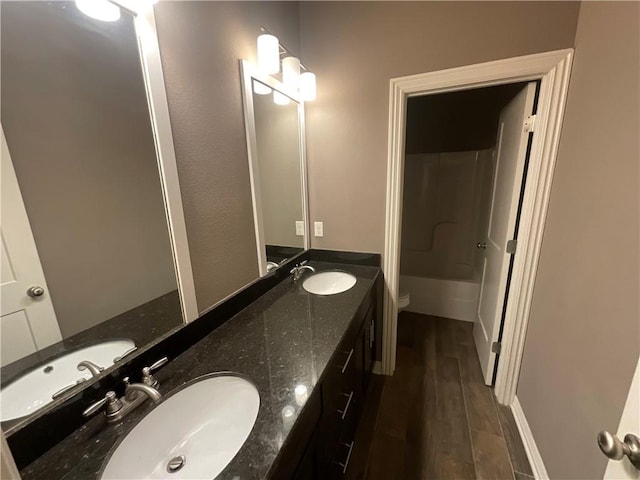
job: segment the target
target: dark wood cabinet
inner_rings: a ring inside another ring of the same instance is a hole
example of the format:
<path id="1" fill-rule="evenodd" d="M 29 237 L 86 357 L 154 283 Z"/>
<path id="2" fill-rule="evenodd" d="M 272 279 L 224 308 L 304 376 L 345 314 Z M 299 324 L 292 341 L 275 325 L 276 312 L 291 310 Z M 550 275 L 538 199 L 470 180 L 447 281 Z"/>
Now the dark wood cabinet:
<path id="1" fill-rule="evenodd" d="M 320 415 L 315 428 L 305 439 L 302 435 L 297 437 L 294 443 L 297 447 L 282 453 L 286 460 L 281 460 L 284 465 L 291 464 L 297 465 L 294 475 L 286 475 L 286 469 L 276 469 L 277 475 L 270 478 L 292 478 L 296 480 L 341 480 L 346 473 L 355 444 L 355 435 L 364 405 L 365 395 L 372 374 L 376 350 L 375 339 L 376 317 L 378 310 L 377 289 L 373 289 L 362 304 L 329 362 L 319 383 L 314 390 L 314 396 L 320 399 Z M 299 418 L 297 422 L 302 422 L 312 425 L 316 420 L 309 421 Z"/>
<path id="2" fill-rule="evenodd" d="M 335 480 L 343 478 L 348 466 L 354 446 L 356 429 L 364 406 L 366 388 L 371 374 L 374 360 L 374 344 L 371 330 L 374 326 L 375 303 L 371 303 L 365 311 L 367 313 L 356 318 L 350 329 L 352 333 L 346 337 L 336 352 L 322 382 L 323 411 L 317 435 L 317 479 Z"/>
<path id="3" fill-rule="evenodd" d="M 375 361 L 375 316 L 376 310 L 374 305 L 372 305 L 369 310 L 365 318 L 363 328 L 364 329 L 363 342 L 364 357 L 363 360 L 364 364 L 363 377 L 363 392 L 366 392 L 370 381 Z"/>

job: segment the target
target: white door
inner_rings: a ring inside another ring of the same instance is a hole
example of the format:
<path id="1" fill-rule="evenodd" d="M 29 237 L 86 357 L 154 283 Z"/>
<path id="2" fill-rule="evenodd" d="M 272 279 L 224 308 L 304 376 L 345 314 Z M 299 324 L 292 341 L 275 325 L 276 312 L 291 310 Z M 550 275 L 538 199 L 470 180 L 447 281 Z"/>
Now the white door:
<path id="1" fill-rule="evenodd" d="M 500 116 L 493 188 L 487 238 L 480 247 L 484 247 L 484 259 L 480 293 L 476 322 L 474 326 L 474 337 L 486 385 L 491 385 L 497 356 L 492 350 L 492 344 L 498 340 L 511 256 L 506 250 L 507 242 L 514 237 L 520 193 L 527 151 L 528 133 L 525 123 L 533 111 L 536 83 L 531 82 L 503 109 Z"/>
<path id="2" fill-rule="evenodd" d="M 54 343 L 60 341 L 62 337 L 47 287 L 34 240 L 4 134 L 0 126 L 1 142 L 1 167 L 0 171 L 1 191 L 1 220 L 0 227 L 1 241 L 0 286 L 1 299 L 0 342 L 1 365 L 5 365 Z M 33 286 L 42 288 L 42 294 L 38 296 L 29 296 L 28 291 Z"/>
<path id="3" fill-rule="evenodd" d="M 639 358 L 623 412 L 621 418 L 617 433 L 617 437 L 622 441 L 627 433 L 630 433 L 640 437 L 640 358 Z M 625 456 L 621 461 L 609 460 L 605 473 L 604 478 L 608 480 L 640 480 L 640 471 L 633 466 Z"/>

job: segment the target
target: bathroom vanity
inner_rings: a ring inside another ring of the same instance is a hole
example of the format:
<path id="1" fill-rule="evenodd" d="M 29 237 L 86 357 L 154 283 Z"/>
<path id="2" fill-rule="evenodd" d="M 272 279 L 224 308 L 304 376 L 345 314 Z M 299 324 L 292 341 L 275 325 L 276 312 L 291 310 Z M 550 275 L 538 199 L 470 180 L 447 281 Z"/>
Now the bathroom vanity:
<path id="1" fill-rule="evenodd" d="M 25 244 L 32 245 L 28 258 L 34 272 L 18 269 L 20 279 L 3 270 L 0 400 L 3 412 L 16 411 L 2 420 L 4 458 L 26 479 L 99 479 L 105 472 L 115 477 L 182 478 L 202 456 L 215 456 L 215 436 L 202 437 L 193 403 L 203 398 L 224 398 L 228 390 L 213 388 L 193 397 L 193 387 L 204 376 L 240 377 L 259 398 L 259 406 L 241 422 L 248 433 L 207 478 L 276 479 L 341 478 L 348 467 L 354 445 L 354 436 L 375 358 L 380 361 L 382 283 L 380 255 L 311 250 L 305 139 L 305 101 L 300 91 L 261 70 L 254 61 L 256 7 L 270 14 L 289 5 L 272 3 L 228 5 L 218 2 L 131 2 L 130 9 L 117 2 L 92 2 L 1 2 L 2 16 L 2 207 L 3 255 L 16 265 Z M 206 61 L 217 64 L 203 90 L 189 84 L 202 76 L 188 73 L 182 35 L 171 36 L 180 16 L 201 10 L 212 21 L 237 18 L 248 28 L 235 29 L 230 44 L 216 42 Z M 176 420 L 211 450 L 201 453 L 152 450 L 161 441 L 181 448 Z M 159 461 L 150 472 L 143 463 L 113 453 L 121 442 L 124 450 Z M 202 424 L 223 418 L 229 427 L 238 416 L 202 413 Z M 105 17 L 85 7 L 99 3 L 110 11 Z M 102 471 L 112 458 L 119 468 Z M 299 29 L 281 25 L 296 38 Z M 144 438 L 144 449 L 137 451 L 137 438 Z"/>
<path id="2" fill-rule="evenodd" d="M 229 371 L 240 375 L 254 384 L 260 396 L 260 405 L 253 429 L 238 453 L 216 479 L 251 479 L 266 478 L 283 479 L 342 478 L 347 469 L 354 444 L 354 437 L 376 353 L 375 332 L 378 320 L 382 283 L 381 271 L 375 264 L 379 257 L 360 265 L 333 262 L 314 260 L 332 258 L 330 253 L 312 251 L 303 254 L 316 271 L 341 270 L 353 274 L 357 280 L 353 287 L 342 293 L 324 296 L 308 293 L 301 284 L 312 272 L 306 272 L 296 283 L 288 276 L 219 327 L 183 352 L 154 374 L 160 383 L 159 391 L 164 396 L 197 378 L 214 372 Z M 104 465 L 114 447 L 153 407 L 150 401 L 118 423 L 107 425 L 103 414 L 98 414 L 21 471 L 23 478 L 99 479 Z M 210 321 L 207 314 L 193 323 Z M 169 346 L 171 337 L 163 341 Z"/>

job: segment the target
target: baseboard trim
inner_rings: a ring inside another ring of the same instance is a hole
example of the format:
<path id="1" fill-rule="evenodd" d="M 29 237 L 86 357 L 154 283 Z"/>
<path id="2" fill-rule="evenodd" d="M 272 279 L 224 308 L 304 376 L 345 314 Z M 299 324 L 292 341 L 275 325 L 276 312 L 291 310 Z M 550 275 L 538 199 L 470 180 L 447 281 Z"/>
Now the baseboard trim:
<path id="1" fill-rule="evenodd" d="M 547 471 L 528 423 L 518 399 L 516 395 L 511 405 L 511 409 L 523 443 L 528 458 L 532 468 L 535 479 L 540 480 L 548 480 L 549 478 Z"/>
<path id="2" fill-rule="evenodd" d="M 383 375 L 384 373 L 382 366 L 382 362 L 380 361 L 375 361 L 374 364 L 373 369 L 373 373 L 377 375 Z"/>

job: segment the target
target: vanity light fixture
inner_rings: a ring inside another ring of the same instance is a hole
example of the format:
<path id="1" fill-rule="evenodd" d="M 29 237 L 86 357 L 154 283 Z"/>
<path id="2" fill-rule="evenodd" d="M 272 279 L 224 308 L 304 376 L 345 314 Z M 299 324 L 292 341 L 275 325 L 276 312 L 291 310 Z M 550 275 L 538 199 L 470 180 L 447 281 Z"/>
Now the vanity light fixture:
<path id="1" fill-rule="evenodd" d="M 280 58 L 284 57 L 282 61 L 282 82 L 285 86 L 287 90 L 299 93 L 302 101 L 311 101 L 316 99 L 317 91 L 316 76 L 301 63 L 299 58 L 295 57 L 291 53 L 284 45 L 280 44 L 276 36 L 272 34 L 265 27 L 261 27 L 262 34 L 258 36 L 257 46 L 258 66 L 263 72 L 272 75 L 280 72 Z M 274 91 L 274 103 L 281 105 L 285 105 L 289 103 L 290 99 L 284 95 L 278 94 Z M 263 94 L 256 90 L 254 81 L 254 91 L 259 94 Z"/>
<path id="2" fill-rule="evenodd" d="M 275 104 L 280 105 L 288 105 L 290 102 L 290 98 L 287 96 L 279 92 L 274 90 L 273 93 L 273 99 Z"/>
<path id="3" fill-rule="evenodd" d="M 300 94 L 303 101 L 311 101 L 315 100 L 317 95 L 316 78 L 315 74 L 309 71 L 306 71 L 300 75 Z"/>
<path id="4" fill-rule="evenodd" d="M 117 21 L 121 15 L 120 7 L 107 0 L 75 0 L 76 7 L 83 13 L 92 18 L 102 21 L 110 22 Z"/>
<path id="5" fill-rule="evenodd" d="M 257 40 L 257 46 L 258 66 L 265 72 L 269 74 L 274 74 L 280 72 L 280 49 L 279 42 L 277 37 L 268 33 L 266 33 L 259 36 Z"/>
<path id="6" fill-rule="evenodd" d="M 300 60 L 293 56 L 288 56 L 282 60 L 282 75 L 283 83 L 289 88 L 296 90 L 299 88 L 300 78 Z"/>

